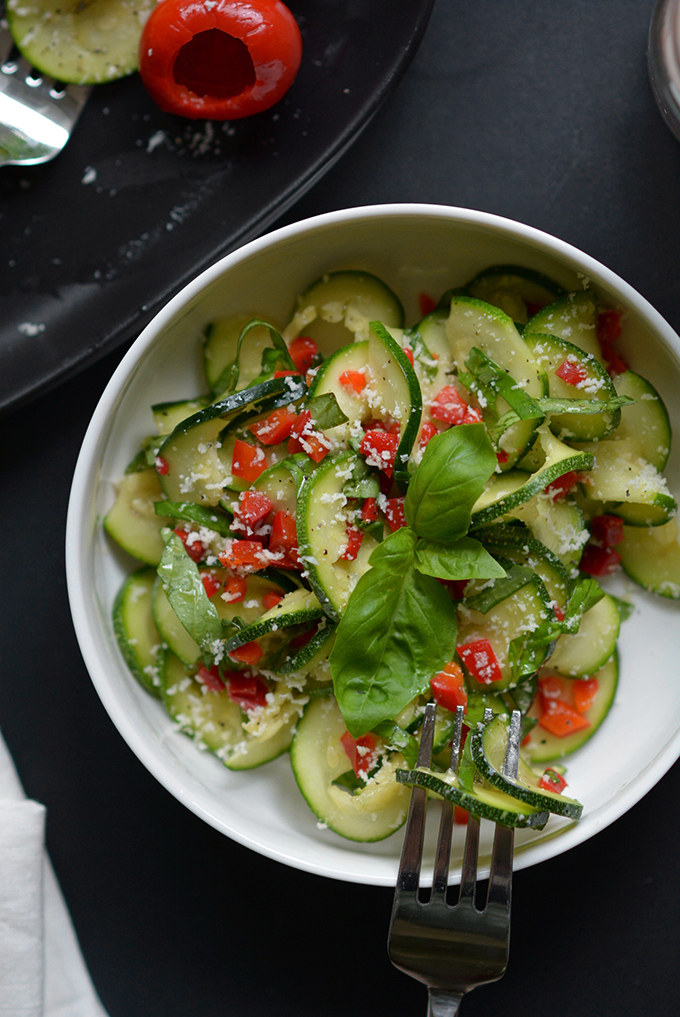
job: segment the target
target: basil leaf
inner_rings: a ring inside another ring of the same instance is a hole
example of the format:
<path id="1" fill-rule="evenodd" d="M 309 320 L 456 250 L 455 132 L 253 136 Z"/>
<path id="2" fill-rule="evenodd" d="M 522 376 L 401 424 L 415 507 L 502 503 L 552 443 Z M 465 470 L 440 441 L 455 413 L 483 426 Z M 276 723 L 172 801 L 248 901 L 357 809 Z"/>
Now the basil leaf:
<path id="1" fill-rule="evenodd" d="M 481 692 L 471 689 L 468 693 L 468 701 L 465 716 L 465 720 L 469 727 L 473 728 L 478 724 L 483 722 L 485 710 L 490 708 L 494 714 L 508 714 L 507 707 L 502 698 L 497 694 Z"/>
<path id="2" fill-rule="evenodd" d="M 562 626 L 565 633 L 573 634 L 578 631 L 583 614 L 598 603 L 604 596 L 604 590 L 594 578 L 582 579 L 577 583 L 570 596 L 566 607 L 565 616 Z"/>
<path id="3" fill-rule="evenodd" d="M 409 768 L 415 768 L 419 751 L 419 742 L 413 735 L 392 721 L 384 721 L 376 726 L 372 731 L 386 742 L 388 746 L 401 752 Z"/>
<path id="4" fill-rule="evenodd" d="M 369 559 L 370 565 L 374 567 L 383 567 L 394 573 L 403 573 L 413 565 L 414 557 L 414 550 L 418 539 L 415 533 L 407 527 L 402 527 L 387 536 L 378 548 L 374 549 Z"/>
<path id="5" fill-rule="evenodd" d="M 384 538 L 384 523 L 380 518 L 370 522 L 363 521 L 360 518 L 355 521 L 357 528 L 370 535 L 377 543 L 381 543 Z"/>
<path id="6" fill-rule="evenodd" d="M 419 536 L 429 540 L 452 541 L 464 536 L 469 528 L 472 508 L 497 466 L 496 455 L 482 424 L 464 424 L 453 427 L 429 440 L 421 462 L 413 473 L 405 498 L 404 509 L 407 522 Z"/>
<path id="7" fill-rule="evenodd" d="M 163 528 L 160 532 L 166 544 L 157 571 L 164 585 L 164 589 L 171 606 L 185 629 L 199 645 L 205 654 L 214 655 L 223 637 L 223 625 L 215 607 L 208 598 L 197 566 L 188 555 L 180 538 L 168 528 Z"/>
<path id="8" fill-rule="evenodd" d="M 286 457 L 281 462 L 284 467 L 292 474 L 296 487 L 296 493 L 299 494 L 301 486 L 304 481 L 314 470 L 315 464 L 303 451 Z"/>
<path id="9" fill-rule="evenodd" d="M 413 353 L 414 358 L 420 365 L 426 378 L 430 381 L 434 380 L 437 374 L 438 368 L 438 364 L 423 339 L 420 333 L 416 330 L 406 333 L 409 345 Z"/>
<path id="10" fill-rule="evenodd" d="M 380 492 L 380 482 L 374 471 L 368 466 L 363 458 L 357 456 L 352 462 L 352 473 L 343 486 L 343 494 L 348 498 L 352 497 L 364 499 L 371 497 L 376 498 Z"/>
<path id="11" fill-rule="evenodd" d="M 309 410 L 311 415 L 311 421 L 314 427 L 321 430 L 337 426 L 348 421 L 348 418 L 341 409 L 334 392 L 328 392 L 308 400 L 305 404 L 305 408 Z"/>
<path id="12" fill-rule="evenodd" d="M 352 769 L 341 774 L 330 783 L 353 796 L 360 793 L 366 786 L 366 782 L 357 777 Z"/>
<path id="13" fill-rule="evenodd" d="M 279 332 L 270 323 L 254 317 L 242 329 L 238 339 L 236 353 L 234 360 L 225 366 L 215 386 L 215 390 L 220 392 L 220 398 L 222 398 L 235 390 L 238 384 L 240 372 L 240 354 L 243 341 L 252 329 L 258 327 L 264 327 L 269 331 L 273 344 L 279 354 L 278 358 L 286 370 L 292 370 L 299 373 L 291 357 L 286 344 Z"/>
<path id="14" fill-rule="evenodd" d="M 454 657 L 457 630 L 455 610 L 445 590 L 435 579 L 423 575 L 407 564 L 403 569 L 392 571 L 384 566 L 370 569 L 361 576 L 338 626 L 336 641 L 330 656 L 331 673 L 339 706 L 350 734 L 357 738 L 382 722 L 391 719 L 417 695 L 428 689 L 431 676 Z M 378 550 L 382 550 L 389 541 L 385 541 Z"/>
<path id="15" fill-rule="evenodd" d="M 188 521 L 209 529 L 225 537 L 234 537 L 229 527 L 230 520 L 223 510 L 210 509 L 196 503 L 184 502 L 156 501 L 154 505 L 154 512 L 158 515 L 173 519 Z"/>
<path id="16" fill-rule="evenodd" d="M 474 578 L 478 579 L 499 578 L 505 577 L 506 571 L 491 555 L 478 540 L 465 536 L 451 543 L 436 541 L 419 540 L 415 548 L 416 568 L 422 573 L 441 579 L 455 581 Z"/>
<path id="17" fill-rule="evenodd" d="M 520 419 L 540 418 L 544 415 L 537 401 L 528 394 L 515 379 L 477 347 L 473 347 L 465 361 L 465 365 L 474 377 L 476 383 L 482 387 L 487 398 L 489 393 L 493 393 L 494 397 L 502 396 L 510 407 L 517 413 Z"/>

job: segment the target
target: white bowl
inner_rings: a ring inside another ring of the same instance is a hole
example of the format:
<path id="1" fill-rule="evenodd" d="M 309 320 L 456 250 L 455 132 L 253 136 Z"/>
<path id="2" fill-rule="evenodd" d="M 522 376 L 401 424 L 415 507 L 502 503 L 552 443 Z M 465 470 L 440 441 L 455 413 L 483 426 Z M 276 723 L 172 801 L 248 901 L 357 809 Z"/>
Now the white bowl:
<path id="1" fill-rule="evenodd" d="M 123 359 L 102 396 L 85 437 L 75 473 L 68 514 L 66 558 L 71 609 L 83 656 L 104 706 L 127 743 L 165 788 L 216 829 L 258 852 L 310 872 L 358 882 L 386 885 L 394 883 L 402 835 L 369 846 L 350 842 L 319 826 L 297 790 L 287 756 L 252 771 L 231 772 L 177 731 L 160 704 L 141 689 L 126 668 L 112 632 L 111 609 L 114 596 L 131 566 L 105 536 L 100 522 L 114 499 L 114 485 L 138 448 L 139 440 L 153 430 L 149 406 L 155 402 L 195 396 L 204 389 L 199 356 L 201 330 L 216 316 L 254 310 L 284 322 L 298 293 L 322 273 L 339 268 L 361 268 L 378 274 L 403 298 L 409 323 L 416 321 L 419 292 L 438 295 L 450 286 L 462 284 L 482 268 L 499 263 L 517 263 L 546 272 L 567 288 L 581 287 L 585 274 L 605 301 L 627 311 L 622 347 L 633 367 L 650 379 L 666 401 L 676 433 L 680 431 L 680 339 L 647 301 L 607 268 L 569 245 L 529 227 L 485 213 L 441 206 L 413 204 L 366 207 L 330 213 L 283 228 L 244 246 L 199 275 L 154 318 Z M 622 627 L 620 684 L 615 704 L 597 735 L 569 760 L 569 792 L 585 804 L 583 819 L 576 825 L 553 819 L 543 834 L 523 830 L 517 839 L 516 869 L 559 854 L 604 828 L 638 801 L 680 756 L 680 684 L 676 673 L 680 650 L 679 604 L 649 595 L 622 579 L 614 592 L 632 595 L 637 611 Z M 670 488 L 678 493 L 678 454 L 669 463 Z M 487 829 L 482 850 L 488 852 L 490 841 Z"/>

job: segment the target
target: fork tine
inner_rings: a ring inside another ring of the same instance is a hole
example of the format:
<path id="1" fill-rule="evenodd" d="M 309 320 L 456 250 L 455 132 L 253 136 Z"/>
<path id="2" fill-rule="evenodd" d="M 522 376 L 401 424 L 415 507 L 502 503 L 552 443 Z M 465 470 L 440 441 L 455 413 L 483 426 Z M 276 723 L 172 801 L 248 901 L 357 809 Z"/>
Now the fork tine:
<path id="1" fill-rule="evenodd" d="M 512 872 L 514 848 L 514 830 L 497 826 L 493 846 L 487 904 L 494 904 L 510 910 L 511 899 Z M 516 777 L 518 769 L 521 726 L 521 712 L 516 710 L 512 713 L 505 756 L 501 771 L 505 777 Z"/>
<path id="2" fill-rule="evenodd" d="M 432 893 L 445 898 L 448 887 L 448 877 L 450 861 L 451 841 L 453 830 L 453 807 L 451 803 L 442 800 L 441 805 L 441 815 L 433 876 Z M 455 719 L 449 770 L 454 774 L 458 774 L 459 759 L 462 737 L 462 726 L 464 711 L 464 706 L 457 706 Z"/>
<path id="3" fill-rule="evenodd" d="M 477 817 L 470 815 L 468 821 L 462 869 L 459 900 L 461 901 L 466 898 L 474 899 L 475 893 L 479 843 L 480 822 Z"/>
<path id="4" fill-rule="evenodd" d="M 411 793 L 411 798 L 396 887 L 398 893 L 410 892 L 417 894 L 422 859 L 427 793 L 424 788 L 414 787 Z M 435 725 L 436 705 L 430 702 L 426 708 L 421 734 L 420 746 L 416 764 L 420 767 L 429 765 L 431 759 Z"/>

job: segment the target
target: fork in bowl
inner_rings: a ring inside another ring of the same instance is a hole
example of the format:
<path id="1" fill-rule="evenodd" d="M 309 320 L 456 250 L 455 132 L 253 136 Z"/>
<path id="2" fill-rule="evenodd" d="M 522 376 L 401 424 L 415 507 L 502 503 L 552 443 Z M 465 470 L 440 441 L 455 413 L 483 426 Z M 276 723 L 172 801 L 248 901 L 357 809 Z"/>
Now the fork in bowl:
<path id="1" fill-rule="evenodd" d="M 395 893 L 388 945 L 389 958 L 396 967 L 427 985 L 429 997 L 428 1017 L 455 1017 L 464 994 L 477 986 L 499 979 L 505 972 L 508 962 L 514 829 L 496 826 L 486 907 L 478 911 L 475 900 L 480 821 L 470 813 L 465 845 L 459 897 L 455 906 L 447 902 L 449 862 L 453 822 L 453 808 L 451 802 L 443 801 L 430 899 L 426 902 L 418 899 L 427 796 L 425 788 L 415 786 L 413 790 Z M 502 771 L 505 776 L 515 777 L 518 769 L 521 713 L 514 710 L 510 723 L 507 747 Z M 431 759 L 437 705 L 430 703 L 425 710 L 417 767 L 427 767 Z M 456 715 L 450 769 L 457 774 L 461 743 L 463 708 L 459 707 Z"/>
<path id="2" fill-rule="evenodd" d="M 10 32 L 6 27 L 0 26 L 0 164 L 33 165 L 49 161 L 61 151 L 68 140 L 90 92 L 90 87 L 75 85 L 65 85 L 41 75 L 16 51 Z"/>

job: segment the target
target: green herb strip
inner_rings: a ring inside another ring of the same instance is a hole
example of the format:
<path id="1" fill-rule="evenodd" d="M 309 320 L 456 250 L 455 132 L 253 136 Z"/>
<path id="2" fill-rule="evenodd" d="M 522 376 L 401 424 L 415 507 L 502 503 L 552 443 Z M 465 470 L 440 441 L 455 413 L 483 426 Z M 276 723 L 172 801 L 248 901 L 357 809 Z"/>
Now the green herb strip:
<path id="1" fill-rule="evenodd" d="M 166 544 L 157 570 L 172 608 L 186 630 L 199 645 L 206 656 L 215 654 L 216 644 L 223 638 L 223 625 L 215 607 L 208 598 L 197 566 L 189 557 L 180 538 L 169 529 L 165 528 L 160 532 Z"/>

